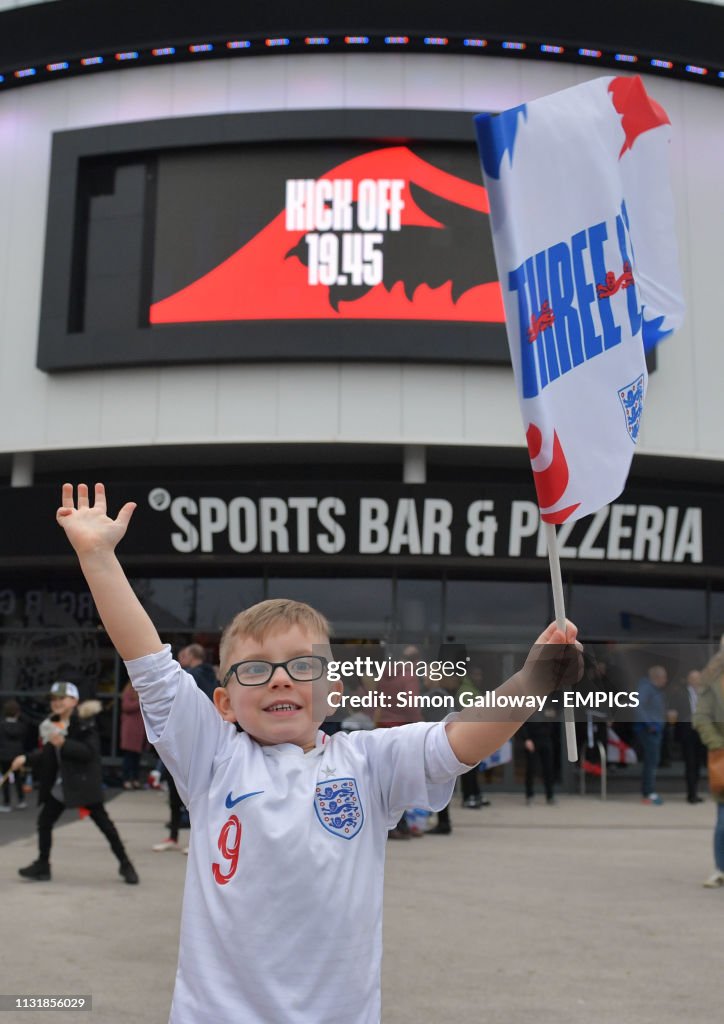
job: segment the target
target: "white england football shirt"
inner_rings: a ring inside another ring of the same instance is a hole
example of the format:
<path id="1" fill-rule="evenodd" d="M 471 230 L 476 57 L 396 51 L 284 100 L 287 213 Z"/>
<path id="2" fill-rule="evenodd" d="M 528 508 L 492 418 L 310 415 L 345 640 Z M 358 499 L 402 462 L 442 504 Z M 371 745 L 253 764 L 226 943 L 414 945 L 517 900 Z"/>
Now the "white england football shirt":
<path id="1" fill-rule="evenodd" d="M 148 736 L 172 774 L 191 815 L 191 839 L 182 915 L 179 961 L 169 1024 L 377 1024 L 380 1018 L 383 876 L 387 832 L 407 807 L 443 808 L 450 800 L 455 777 L 469 768 L 453 755 L 442 723 L 417 723 L 389 729 L 328 736 L 319 731 L 316 748 L 305 754 L 296 744 L 261 746 L 226 722 L 166 649 L 126 664 L 140 698 Z"/>

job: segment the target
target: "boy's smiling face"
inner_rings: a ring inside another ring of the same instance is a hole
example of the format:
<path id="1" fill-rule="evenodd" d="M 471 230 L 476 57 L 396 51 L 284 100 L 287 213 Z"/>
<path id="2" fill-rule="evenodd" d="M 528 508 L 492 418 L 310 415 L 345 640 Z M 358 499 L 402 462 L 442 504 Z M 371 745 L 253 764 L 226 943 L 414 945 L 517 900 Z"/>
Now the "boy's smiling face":
<path id="1" fill-rule="evenodd" d="M 325 676 L 312 682 L 298 682 L 292 679 L 284 668 L 277 667 L 267 683 L 253 686 L 242 686 L 233 674 L 226 686 L 215 691 L 214 703 L 225 720 L 238 723 L 252 738 L 262 745 L 293 743 L 305 750 L 314 749 L 318 727 L 328 711 L 326 696 L 330 689 L 342 688 L 337 684 L 330 686 Z M 327 637 L 311 635 L 298 625 L 283 626 L 277 631 L 271 631 L 260 641 L 248 636 L 240 636 L 230 647 L 226 664 L 222 668 L 222 679 L 232 666 L 243 661 L 258 660 L 276 663 L 303 656 L 322 655 L 329 657 L 329 643 Z"/>

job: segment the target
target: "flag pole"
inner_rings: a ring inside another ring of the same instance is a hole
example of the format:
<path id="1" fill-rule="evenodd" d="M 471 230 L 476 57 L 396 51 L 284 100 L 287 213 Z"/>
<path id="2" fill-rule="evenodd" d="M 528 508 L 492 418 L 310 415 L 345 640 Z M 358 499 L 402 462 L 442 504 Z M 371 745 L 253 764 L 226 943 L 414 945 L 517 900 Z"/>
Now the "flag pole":
<path id="1" fill-rule="evenodd" d="M 557 626 L 565 635 L 566 629 L 566 620 L 564 596 L 555 524 L 544 522 L 548 553 L 554 604 L 554 612 Z M 578 760 L 577 744 L 573 709 L 564 706 L 564 716 L 567 754 L 569 762 L 574 762 Z"/>

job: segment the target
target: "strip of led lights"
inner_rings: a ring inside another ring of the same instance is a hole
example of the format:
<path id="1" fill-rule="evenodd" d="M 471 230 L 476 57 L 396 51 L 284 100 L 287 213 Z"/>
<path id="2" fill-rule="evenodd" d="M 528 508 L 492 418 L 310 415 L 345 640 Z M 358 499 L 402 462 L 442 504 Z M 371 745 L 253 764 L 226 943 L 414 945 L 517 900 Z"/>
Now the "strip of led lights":
<path id="1" fill-rule="evenodd" d="M 374 36 L 356 34 L 255 37 L 244 39 L 207 39 L 170 43 L 161 42 L 152 48 L 140 50 L 120 50 L 71 56 L 57 55 L 57 59 L 34 66 L 0 69 L 0 92 L 62 77 L 93 74 L 104 71 L 188 61 L 296 52 L 342 51 L 355 52 L 421 52 L 454 53 L 595 64 L 619 69 L 627 65 L 636 70 L 724 87 L 724 70 L 647 54 L 627 53 L 582 46 L 565 46 L 553 41 L 522 39 L 494 39 L 471 36 L 412 35 L 396 33 Z"/>

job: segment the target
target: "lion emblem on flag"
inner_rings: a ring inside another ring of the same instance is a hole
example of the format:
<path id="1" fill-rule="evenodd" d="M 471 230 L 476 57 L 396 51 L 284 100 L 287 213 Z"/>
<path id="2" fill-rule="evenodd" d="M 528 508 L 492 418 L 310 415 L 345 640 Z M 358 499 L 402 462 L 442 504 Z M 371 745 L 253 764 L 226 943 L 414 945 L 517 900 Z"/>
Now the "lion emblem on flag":
<path id="1" fill-rule="evenodd" d="M 644 395 L 644 374 L 642 374 L 629 384 L 618 390 L 618 395 L 622 405 L 625 416 L 627 430 L 633 442 L 636 443 L 638 438 L 643 407 Z"/>

